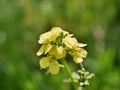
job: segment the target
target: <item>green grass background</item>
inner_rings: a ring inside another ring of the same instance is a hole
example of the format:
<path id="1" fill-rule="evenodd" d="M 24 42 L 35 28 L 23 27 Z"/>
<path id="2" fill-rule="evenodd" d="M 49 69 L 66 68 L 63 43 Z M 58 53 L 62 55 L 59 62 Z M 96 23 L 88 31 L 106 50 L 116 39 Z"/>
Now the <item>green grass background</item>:
<path id="1" fill-rule="evenodd" d="M 95 73 L 95 77 L 90 82 L 91 85 L 82 90 L 120 90 L 120 0 L 0 0 L 0 90 L 73 90 L 71 84 L 62 83 L 62 79 L 67 78 L 66 72 L 62 69 L 59 75 L 53 75 L 45 74 L 46 70 L 40 70 L 39 63 L 40 57 L 36 57 L 36 53 L 40 46 L 39 46 L 37 42 L 40 34 L 50 30 L 53 26 L 58 26 L 69 32 L 74 34 L 78 41 L 83 43 L 87 43 L 89 45 L 85 49 L 89 52 L 88 57 L 84 61 L 84 65 L 87 70 Z M 68 63 L 72 70 L 78 69 L 78 67 L 68 56 Z"/>

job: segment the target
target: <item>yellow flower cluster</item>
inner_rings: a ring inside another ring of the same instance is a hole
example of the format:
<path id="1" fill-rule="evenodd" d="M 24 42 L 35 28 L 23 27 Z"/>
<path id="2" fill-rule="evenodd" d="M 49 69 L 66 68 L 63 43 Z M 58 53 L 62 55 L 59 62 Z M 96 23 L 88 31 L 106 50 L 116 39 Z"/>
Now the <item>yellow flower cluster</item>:
<path id="1" fill-rule="evenodd" d="M 78 41 L 74 38 L 72 34 L 70 34 L 67 32 L 63 30 L 59 27 L 56 27 L 52 28 L 49 32 L 43 33 L 45 34 L 40 35 L 38 42 L 38 43 L 42 45 L 41 46 L 38 52 L 37 53 L 38 56 L 43 55 L 41 54 L 47 55 L 41 59 L 39 63 L 41 67 L 41 68 L 45 68 L 49 67 L 49 72 L 52 74 L 58 74 L 61 66 L 62 67 L 64 66 L 60 64 L 59 65 L 58 60 L 59 60 L 65 57 L 67 53 L 73 56 L 73 59 L 75 63 L 81 63 L 83 60 L 87 55 L 87 51 L 82 48 L 82 47 L 86 46 L 86 44 L 78 43 Z"/>

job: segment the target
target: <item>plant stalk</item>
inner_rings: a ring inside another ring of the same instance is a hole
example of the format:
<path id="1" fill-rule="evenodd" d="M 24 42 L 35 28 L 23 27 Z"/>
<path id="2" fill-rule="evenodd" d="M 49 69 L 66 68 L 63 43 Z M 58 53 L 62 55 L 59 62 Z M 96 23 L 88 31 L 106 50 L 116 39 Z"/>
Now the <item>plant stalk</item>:
<path id="1" fill-rule="evenodd" d="M 66 70 L 71 79 L 74 89 L 75 90 L 79 90 L 76 83 L 75 83 L 73 78 L 72 75 L 71 71 L 66 62 L 65 59 L 62 59 L 62 62 L 65 67 Z M 81 88 L 80 90 L 82 90 Z"/>

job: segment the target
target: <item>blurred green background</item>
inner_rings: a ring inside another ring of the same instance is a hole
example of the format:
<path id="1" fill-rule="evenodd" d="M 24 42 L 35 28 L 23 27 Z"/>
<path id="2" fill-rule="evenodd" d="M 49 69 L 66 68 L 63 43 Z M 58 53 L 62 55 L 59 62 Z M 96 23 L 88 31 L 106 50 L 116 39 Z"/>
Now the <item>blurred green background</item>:
<path id="1" fill-rule="evenodd" d="M 73 34 L 77 37 L 78 41 L 89 44 L 85 49 L 89 52 L 88 57 L 84 61 L 84 65 L 87 70 L 91 72 L 95 73 L 95 77 L 90 82 L 91 85 L 82 90 L 120 90 L 120 0 L 0 0 L 0 90 L 72 90 L 71 84 L 66 84 L 61 81 L 68 76 L 66 74 L 62 69 L 59 75 L 53 75 L 45 74 L 46 70 L 40 70 L 39 63 L 40 57 L 36 57 L 36 53 L 40 46 L 39 46 L 37 42 L 40 34 L 41 34 L 49 30 L 54 26 L 58 26 L 71 33 L 75 33 Z M 72 68 L 77 68 L 75 64 L 72 61 L 70 64 Z"/>

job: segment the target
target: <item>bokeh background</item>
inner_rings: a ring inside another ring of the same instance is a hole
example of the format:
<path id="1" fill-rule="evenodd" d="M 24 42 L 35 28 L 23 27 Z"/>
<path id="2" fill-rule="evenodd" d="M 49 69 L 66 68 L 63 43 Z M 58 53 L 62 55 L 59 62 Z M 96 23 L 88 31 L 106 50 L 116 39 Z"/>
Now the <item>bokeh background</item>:
<path id="1" fill-rule="evenodd" d="M 40 70 L 39 63 L 40 57 L 36 57 L 36 53 L 40 46 L 37 42 L 40 34 L 50 30 L 53 26 L 58 26 L 71 33 L 74 33 L 75 36 L 80 42 L 89 44 L 85 48 L 89 53 L 87 58 L 85 59 L 83 64 L 88 71 L 95 73 L 95 77 L 90 82 L 91 85 L 82 90 L 120 90 L 120 0 L 0 0 L 0 90 L 72 90 L 71 84 L 62 83 L 62 79 L 67 78 L 66 71 L 65 73 L 62 69 L 59 75 L 55 75 L 45 74 L 46 70 Z M 73 69 L 77 69 L 76 65 L 70 60 L 70 66 Z"/>

